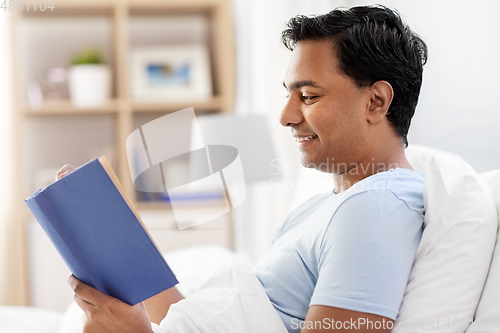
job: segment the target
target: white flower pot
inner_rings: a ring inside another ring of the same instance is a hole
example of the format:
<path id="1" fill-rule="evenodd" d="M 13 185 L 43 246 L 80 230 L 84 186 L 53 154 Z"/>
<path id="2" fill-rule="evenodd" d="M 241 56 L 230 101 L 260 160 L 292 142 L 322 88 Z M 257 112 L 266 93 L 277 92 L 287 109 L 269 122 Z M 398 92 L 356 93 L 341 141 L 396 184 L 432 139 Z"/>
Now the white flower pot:
<path id="1" fill-rule="evenodd" d="M 70 68 L 68 78 L 69 90 L 71 101 L 76 107 L 91 107 L 106 103 L 110 99 L 111 81 L 110 69 L 106 65 L 96 64 L 89 64 L 87 65 L 75 65 Z"/>

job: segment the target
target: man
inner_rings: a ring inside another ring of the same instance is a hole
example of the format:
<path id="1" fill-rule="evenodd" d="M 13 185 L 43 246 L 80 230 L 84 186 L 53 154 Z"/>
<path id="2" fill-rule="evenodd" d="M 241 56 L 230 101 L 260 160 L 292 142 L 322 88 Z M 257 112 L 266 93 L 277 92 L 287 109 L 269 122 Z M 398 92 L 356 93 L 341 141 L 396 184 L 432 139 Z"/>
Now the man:
<path id="1" fill-rule="evenodd" d="M 304 166 L 333 173 L 335 193 L 317 195 L 290 214 L 276 236 L 271 249 L 254 270 L 270 299 L 290 332 L 319 332 L 332 330 L 389 331 L 398 313 L 421 235 L 423 220 L 423 174 L 413 171 L 405 156 L 406 135 L 417 103 L 422 79 L 422 69 L 427 57 L 426 44 L 403 23 L 398 14 L 384 7 L 357 7 L 347 10 L 338 10 L 313 18 L 299 16 L 290 20 L 282 36 L 285 45 L 293 51 L 284 84 L 289 93 L 288 101 L 281 115 L 281 125 L 290 127 L 301 152 L 301 161 Z"/>
<path id="2" fill-rule="evenodd" d="M 389 332 L 399 310 L 422 231 L 423 217 L 423 174 L 413 171 L 404 154 L 407 133 L 418 99 L 427 52 L 425 43 L 402 22 L 398 14 L 382 6 L 338 10 L 316 17 L 299 16 L 291 19 L 283 35 L 284 44 L 293 51 L 284 84 L 290 95 L 281 116 L 281 124 L 290 128 L 298 143 L 303 165 L 333 174 L 335 186 L 334 192 L 313 197 L 289 215 L 278 232 L 270 250 L 255 267 L 255 272 L 289 332 L 325 332 L 330 331 Z M 70 277 L 69 282 L 75 292 L 75 299 L 88 316 L 85 332 L 151 332 L 149 320 L 158 323 L 167 313 L 169 306 L 183 298 L 174 287 L 141 304 L 132 307 L 99 292 Z"/>

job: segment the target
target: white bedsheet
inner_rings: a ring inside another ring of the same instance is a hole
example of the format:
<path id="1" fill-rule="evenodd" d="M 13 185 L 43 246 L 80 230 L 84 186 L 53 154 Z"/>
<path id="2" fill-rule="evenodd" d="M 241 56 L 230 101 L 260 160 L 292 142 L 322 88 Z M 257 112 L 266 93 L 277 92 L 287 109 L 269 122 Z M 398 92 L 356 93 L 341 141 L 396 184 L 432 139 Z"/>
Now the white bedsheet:
<path id="1" fill-rule="evenodd" d="M 0 333 L 53 333 L 57 332 L 63 313 L 55 311 L 29 307 L 3 306 L 0 309 Z"/>
<path id="2" fill-rule="evenodd" d="M 159 327 L 153 324 L 156 333 L 219 333 L 232 332 L 287 333 L 286 329 L 247 260 L 226 249 L 213 246 L 200 246 L 163 254 L 180 282 L 177 287 L 186 298 L 172 306 L 168 314 Z M 83 312 L 73 301 L 65 313 L 27 307 L 0 307 L 0 333 L 81 333 L 83 328 L 82 321 Z"/>
<path id="3" fill-rule="evenodd" d="M 197 289 L 192 292 L 188 297 L 171 306 L 165 319 L 158 325 L 153 324 L 153 330 L 157 333 L 244 333 L 248 332 L 271 333 L 288 333 L 285 327 L 247 261 L 236 257 L 231 259 Z"/>
<path id="4" fill-rule="evenodd" d="M 220 333 L 229 332 L 233 333 L 258 332 L 287 333 L 286 329 L 245 257 L 235 255 L 235 253 L 224 248 L 212 246 L 201 246 L 179 250 L 163 254 L 180 282 L 177 287 L 186 298 L 171 307 L 167 316 L 159 327 L 153 324 L 155 332 L 162 333 L 168 332 L 183 333 Z M 57 333 L 82 333 L 82 317 L 83 313 L 74 301 L 69 307 L 62 319 Z"/>

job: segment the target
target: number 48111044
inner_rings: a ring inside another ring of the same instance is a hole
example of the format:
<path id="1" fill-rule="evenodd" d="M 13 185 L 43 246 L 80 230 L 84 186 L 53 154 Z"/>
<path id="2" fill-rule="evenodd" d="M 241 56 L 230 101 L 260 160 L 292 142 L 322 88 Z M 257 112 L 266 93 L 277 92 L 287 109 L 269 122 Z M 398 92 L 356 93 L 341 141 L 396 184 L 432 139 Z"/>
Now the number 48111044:
<path id="1" fill-rule="evenodd" d="M 36 10 L 43 11 L 49 9 L 52 11 L 55 9 L 53 4 L 53 0 L 48 3 L 44 0 L 17 0 L 19 1 L 11 0 L 9 1 L 5 0 L 1 3 L 0 9 L 12 11 L 38 11 Z"/>

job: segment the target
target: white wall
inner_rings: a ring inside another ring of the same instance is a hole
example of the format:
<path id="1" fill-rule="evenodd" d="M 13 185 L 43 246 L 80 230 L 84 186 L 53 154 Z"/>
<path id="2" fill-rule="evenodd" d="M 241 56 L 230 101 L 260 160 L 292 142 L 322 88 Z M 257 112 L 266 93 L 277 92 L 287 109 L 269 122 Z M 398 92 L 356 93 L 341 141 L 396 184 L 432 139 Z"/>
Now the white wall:
<path id="1" fill-rule="evenodd" d="M 398 10 L 414 30 L 422 36 L 429 48 L 429 58 L 424 70 L 424 79 L 418 107 L 410 130 L 409 141 L 457 153 L 462 156 L 479 172 L 500 168 L 500 105 L 496 99 L 500 94 L 500 9 L 500 1 L 492 0 L 459 1 L 443 0 L 400 1 L 392 0 L 383 0 L 379 3 Z M 365 1 L 351 1 L 348 6 L 370 3 Z"/>

